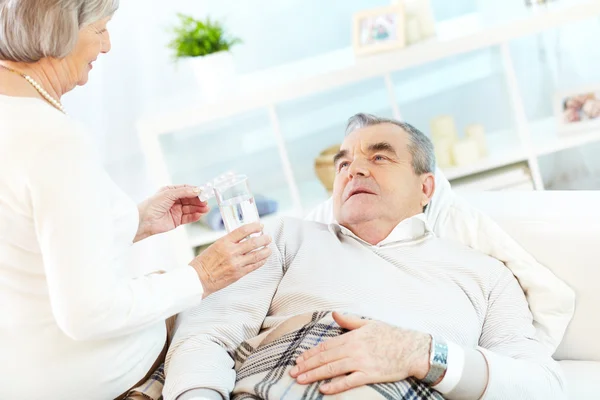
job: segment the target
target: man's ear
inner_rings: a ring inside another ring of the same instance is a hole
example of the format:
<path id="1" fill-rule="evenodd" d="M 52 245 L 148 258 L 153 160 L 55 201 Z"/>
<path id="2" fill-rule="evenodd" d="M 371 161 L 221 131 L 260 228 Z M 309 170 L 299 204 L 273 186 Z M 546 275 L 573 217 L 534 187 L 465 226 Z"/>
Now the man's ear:
<path id="1" fill-rule="evenodd" d="M 434 194 L 435 190 L 435 178 L 433 173 L 426 173 L 421 175 L 421 189 L 422 193 L 421 206 L 424 207 L 429 204 Z"/>

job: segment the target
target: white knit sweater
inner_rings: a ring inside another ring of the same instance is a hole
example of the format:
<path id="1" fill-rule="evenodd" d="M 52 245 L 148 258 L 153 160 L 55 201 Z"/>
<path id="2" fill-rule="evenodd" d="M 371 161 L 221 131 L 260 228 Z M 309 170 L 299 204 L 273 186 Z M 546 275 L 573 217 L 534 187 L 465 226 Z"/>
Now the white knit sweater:
<path id="1" fill-rule="evenodd" d="M 166 336 L 164 320 L 201 300 L 202 286 L 192 267 L 182 266 L 164 274 L 136 278 L 136 267 L 123 263 L 123 256 L 132 242 L 138 228 L 138 211 L 136 205 L 113 183 L 102 169 L 88 143 L 85 132 L 69 118 L 40 100 L 0 96 L 0 311 L 0 398 L 14 400 L 51 399 L 55 400 L 92 399 L 104 400 L 115 398 L 145 376 L 165 344 Z"/>

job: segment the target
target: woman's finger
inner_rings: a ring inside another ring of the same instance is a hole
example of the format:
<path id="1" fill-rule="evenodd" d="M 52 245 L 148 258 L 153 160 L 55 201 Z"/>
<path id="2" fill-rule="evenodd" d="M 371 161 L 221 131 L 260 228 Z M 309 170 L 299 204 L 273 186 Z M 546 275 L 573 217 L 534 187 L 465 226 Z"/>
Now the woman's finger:
<path id="1" fill-rule="evenodd" d="M 253 234 L 262 233 L 263 225 L 258 222 L 254 222 L 256 223 L 246 224 L 241 227 L 234 230 L 226 236 L 227 240 L 233 243 L 238 243 Z"/>
<path id="2" fill-rule="evenodd" d="M 198 206 L 194 205 L 184 205 L 182 208 L 182 212 L 185 216 L 185 214 L 204 213 L 206 213 L 211 209 L 206 205 Z"/>
<path id="3" fill-rule="evenodd" d="M 161 192 L 169 190 L 173 190 L 183 188 L 187 188 L 185 187 L 191 188 L 195 188 L 195 186 L 191 185 L 183 184 L 179 184 L 181 185 L 171 185 L 163 187 L 160 190 L 159 188 L 159 192 Z"/>
<path id="4" fill-rule="evenodd" d="M 165 192 L 171 199 L 176 200 L 184 199 L 189 198 L 197 198 L 200 193 L 200 189 L 195 187 L 187 186 L 166 191 Z"/>
<path id="5" fill-rule="evenodd" d="M 205 201 L 201 201 L 197 196 L 196 197 L 182 198 L 180 200 L 183 205 L 201 206 L 205 206 L 209 203 Z"/>
<path id="6" fill-rule="evenodd" d="M 202 213 L 196 212 L 198 213 L 184 214 L 182 217 L 182 224 L 186 224 L 198 222 L 202 217 L 206 213 Z"/>
<path id="7" fill-rule="evenodd" d="M 271 236 L 264 234 L 263 235 L 256 237 L 251 238 L 245 241 L 239 243 L 236 250 L 236 254 L 241 255 L 245 255 L 253 251 L 262 247 L 266 246 L 271 243 Z"/>
<path id="8" fill-rule="evenodd" d="M 260 268 L 266 264 L 267 260 L 268 259 L 263 260 L 263 261 L 247 266 L 242 270 L 244 274 L 248 274 Z"/>
<path id="9" fill-rule="evenodd" d="M 247 254 L 242 257 L 242 263 L 243 267 L 258 263 L 262 261 L 266 261 L 272 253 L 272 250 L 268 247 L 263 248 L 263 249 L 253 252 Z"/>

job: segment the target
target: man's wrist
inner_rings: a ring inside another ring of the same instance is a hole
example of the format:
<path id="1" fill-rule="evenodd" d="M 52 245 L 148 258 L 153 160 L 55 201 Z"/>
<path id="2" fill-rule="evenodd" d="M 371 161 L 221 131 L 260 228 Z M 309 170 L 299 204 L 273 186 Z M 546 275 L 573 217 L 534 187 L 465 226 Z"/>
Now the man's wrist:
<path id="1" fill-rule="evenodd" d="M 425 334 L 420 334 L 422 335 L 419 339 L 420 345 L 419 343 L 418 350 L 419 356 L 417 357 L 414 372 L 411 376 L 419 380 L 423 380 L 429 372 L 430 368 L 430 351 L 432 340 L 431 335 Z"/>
<path id="2" fill-rule="evenodd" d="M 420 380 L 427 385 L 434 386 L 440 383 L 443 379 L 446 373 L 448 365 L 448 346 L 445 341 L 431 336 L 430 347 L 428 362 L 429 368 L 427 374 Z"/>

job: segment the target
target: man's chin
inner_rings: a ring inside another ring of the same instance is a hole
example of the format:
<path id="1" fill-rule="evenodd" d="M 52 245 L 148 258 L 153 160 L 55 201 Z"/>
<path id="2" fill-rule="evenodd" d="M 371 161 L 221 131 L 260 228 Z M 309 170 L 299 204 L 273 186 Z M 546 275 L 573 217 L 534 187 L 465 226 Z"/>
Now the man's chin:
<path id="1" fill-rule="evenodd" d="M 342 210 L 342 220 L 344 225 L 348 224 L 349 225 L 354 225 L 362 223 L 369 221 L 373 219 L 373 210 L 354 208 L 350 210 Z"/>

